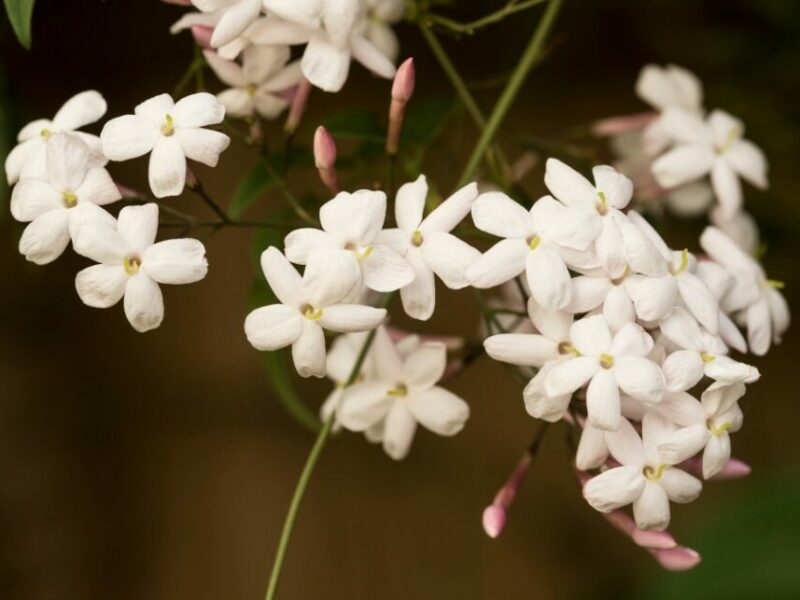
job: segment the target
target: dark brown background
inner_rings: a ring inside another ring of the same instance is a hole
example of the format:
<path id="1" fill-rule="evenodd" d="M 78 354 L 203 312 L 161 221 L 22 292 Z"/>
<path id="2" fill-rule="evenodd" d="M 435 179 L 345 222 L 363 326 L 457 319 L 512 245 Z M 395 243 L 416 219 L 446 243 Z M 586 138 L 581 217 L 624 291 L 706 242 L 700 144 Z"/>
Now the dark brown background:
<path id="1" fill-rule="evenodd" d="M 143 336 L 131 331 L 119 306 L 104 312 L 83 307 L 73 290 L 73 277 L 85 262 L 69 254 L 47 268 L 28 266 L 15 250 L 21 228 L 10 220 L 4 200 L 0 242 L 0 591 L 1 599 L 261 599 L 286 506 L 312 439 L 272 399 L 256 355 L 241 332 L 250 282 L 249 233 L 225 231 L 206 241 L 212 268 L 203 283 L 166 290 L 167 317 L 161 329 Z M 519 388 L 495 365 L 483 360 L 452 386 L 470 402 L 474 414 L 463 433 L 449 441 L 421 431 L 407 460 L 396 464 L 357 435 L 343 435 L 326 450 L 308 493 L 288 557 L 281 589 L 283 598 L 411 598 L 798 597 L 797 555 L 800 526 L 797 355 L 800 337 L 794 327 L 783 345 L 757 364 L 766 375 L 745 400 L 746 428 L 734 437 L 735 454 L 753 464 L 756 474 L 745 481 L 709 485 L 698 503 L 675 509 L 674 532 L 706 554 L 704 564 L 691 575 L 663 575 L 650 558 L 611 530 L 580 498 L 559 427 L 552 429 L 501 538 L 489 541 L 480 528 L 480 514 L 536 429 L 521 407 Z M 770 276 L 787 281 L 787 294 L 797 312 L 798 158 L 798 9 L 794 1 L 656 1 L 647 3 L 570 1 L 559 20 L 547 62 L 535 70 L 508 119 L 515 127 L 548 137 L 603 116 L 641 110 L 631 88 L 639 68 L 648 61 L 673 62 L 692 68 L 704 78 L 709 107 L 722 106 L 746 119 L 749 134 L 770 156 L 772 192 L 748 195 L 748 203 L 764 224 Z M 171 37 L 166 28 L 182 11 L 155 1 L 38 0 L 34 23 L 34 50 L 28 54 L 15 45 L 5 22 L 0 30 L 6 139 L 31 118 L 49 115 L 76 91 L 96 87 L 109 99 L 109 116 L 127 113 L 139 101 L 172 88 L 192 57 L 189 36 Z M 507 71 L 535 25 L 535 10 L 473 37 L 446 43 L 461 69 L 476 81 Z M 388 86 L 356 67 L 344 91 L 336 97 L 315 93 L 299 139 L 307 143 L 314 123 L 346 106 L 372 107 L 383 114 Z M 412 25 L 399 27 L 404 51 L 418 58 L 418 98 L 450 92 L 446 81 Z M 198 170 L 215 196 L 228 197 L 252 157 L 232 146 L 215 171 Z M 438 315 L 425 329 L 471 335 L 471 295 L 460 293 L 440 297 L 457 309 Z M 119 181 L 143 182 L 144 160 L 111 167 Z M 501 2 L 463 2 L 447 14 L 466 19 L 489 10 Z M 431 158 L 429 170 L 446 190 L 456 174 L 441 174 Z M 308 398 L 321 398 L 328 387 L 314 383 L 306 388 Z M 175 205 L 202 212 L 193 198 L 181 198 Z M 539 173 L 525 182 L 533 193 L 541 190 Z M 487 108 L 496 89 L 478 93 Z"/>

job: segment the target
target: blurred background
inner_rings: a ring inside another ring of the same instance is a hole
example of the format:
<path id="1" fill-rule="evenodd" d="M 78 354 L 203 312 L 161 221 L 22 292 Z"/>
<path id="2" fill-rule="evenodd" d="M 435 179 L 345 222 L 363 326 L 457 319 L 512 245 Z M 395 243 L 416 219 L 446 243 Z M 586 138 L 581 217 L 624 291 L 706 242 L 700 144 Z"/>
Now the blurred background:
<path id="1" fill-rule="evenodd" d="M 165 289 L 166 320 L 160 329 L 142 336 L 131 330 L 119 306 L 102 312 L 83 306 L 74 292 L 74 273 L 88 263 L 70 253 L 47 267 L 28 265 L 15 249 L 22 227 L 10 218 L 3 188 L 0 229 L 0 593 L 2 600 L 63 599 L 261 599 L 287 505 L 313 437 L 284 411 L 271 393 L 258 355 L 241 332 L 252 281 L 249 231 L 223 231 L 205 239 L 212 268 L 204 282 Z M 408 459 L 396 464 L 358 435 L 339 435 L 325 451 L 304 502 L 281 582 L 282 598 L 795 598 L 800 597 L 800 396 L 796 370 L 800 328 L 793 327 L 781 346 L 756 363 L 765 375 L 744 400 L 745 427 L 734 436 L 734 455 L 753 465 L 753 475 L 741 481 L 708 484 L 698 502 L 675 508 L 672 530 L 680 542 L 698 549 L 705 559 L 695 571 L 671 575 L 615 531 L 581 500 L 560 426 L 551 428 L 500 538 L 490 541 L 481 530 L 481 514 L 538 428 L 523 410 L 519 386 L 497 365 L 483 359 L 451 384 L 471 404 L 473 415 L 462 434 L 446 440 L 420 430 Z M 747 188 L 747 206 L 762 224 L 769 276 L 783 281 L 795 315 L 800 308 L 796 262 L 799 248 L 800 4 L 791 0 L 676 0 L 577 2 L 568 0 L 552 35 L 545 61 L 535 68 L 507 120 L 512 129 L 555 140 L 599 118 L 644 110 L 632 91 L 635 78 L 645 62 L 674 63 L 693 69 L 704 81 L 707 108 L 722 107 L 746 121 L 748 134 L 769 156 L 771 188 L 766 194 Z M 0 148 L 7 150 L 20 126 L 35 118 L 50 115 L 73 93 L 95 87 L 109 100 L 109 117 L 129 113 L 137 102 L 173 88 L 194 56 L 189 34 L 171 36 L 167 29 L 183 10 L 152 0 L 37 0 L 33 26 L 33 51 L 23 51 L 4 19 L 0 25 Z M 499 90 L 491 79 L 510 70 L 542 11 L 536 8 L 471 36 L 441 38 L 487 111 Z M 368 108 L 384 119 L 390 85 L 355 67 L 344 91 L 334 97 L 314 91 L 297 143 L 308 144 L 316 123 L 343 109 Z M 453 94 L 415 26 L 398 26 L 403 54 L 417 59 L 417 102 Z M 217 169 L 196 171 L 215 198 L 228 199 L 254 157 L 234 142 Z M 471 336 L 478 318 L 468 294 L 441 294 L 450 307 L 422 329 Z M 426 158 L 426 169 L 445 191 L 453 185 L 464 157 L 450 146 Z M 439 12 L 465 22 L 500 7 L 500 0 L 455 3 Z M 147 161 L 110 165 L 116 180 L 144 186 Z M 475 133 L 464 115 L 452 127 L 460 146 L 469 151 Z M 300 388 L 315 408 L 330 387 L 317 381 Z M 667 224 L 667 236 L 699 232 L 699 223 Z M 173 201 L 183 210 L 203 214 L 199 200 L 188 196 Z M 531 193 L 542 193 L 540 168 L 524 181 Z M 307 172 L 298 185 L 322 189 Z M 280 202 L 274 191 L 262 203 Z"/>

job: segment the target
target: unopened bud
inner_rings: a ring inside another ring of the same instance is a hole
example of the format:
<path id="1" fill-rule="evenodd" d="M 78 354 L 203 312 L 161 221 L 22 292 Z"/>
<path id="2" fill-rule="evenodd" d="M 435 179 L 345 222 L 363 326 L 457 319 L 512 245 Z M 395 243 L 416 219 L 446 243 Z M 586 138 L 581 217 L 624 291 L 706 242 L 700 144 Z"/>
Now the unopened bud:
<path id="1" fill-rule="evenodd" d="M 651 552 L 663 568 L 670 571 L 686 571 L 696 566 L 701 560 L 701 556 L 693 549 L 681 546 L 674 547 L 676 548 L 657 550 L 651 550 Z"/>
<path id="2" fill-rule="evenodd" d="M 530 467 L 531 461 L 531 455 L 526 452 L 516 465 L 508 480 L 500 489 L 497 493 L 492 504 L 485 509 L 482 516 L 484 529 L 487 534 L 493 538 L 497 537 L 503 529 L 507 518 L 507 512 L 512 504 L 521 485 Z"/>
<path id="3" fill-rule="evenodd" d="M 307 79 L 303 78 L 298 85 L 291 102 L 289 113 L 284 129 L 286 134 L 291 135 L 295 132 L 301 120 L 303 114 L 306 107 L 311 88 L 311 84 Z"/>
<path id="4" fill-rule="evenodd" d="M 205 50 L 209 50 L 211 47 L 211 39 L 214 30 L 210 27 L 201 25 L 195 25 L 191 27 L 191 32 L 195 41 L 199 47 Z"/>
<path id="5" fill-rule="evenodd" d="M 325 127 L 319 126 L 315 132 L 313 145 L 315 164 L 318 170 L 321 179 L 330 192 L 334 195 L 338 194 L 339 189 L 337 173 L 335 167 L 337 153 L 335 141 Z"/>
<path id="6" fill-rule="evenodd" d="M 392 96 L 389 114 L 389 127 L 387 137 L 386 149 L 388 154 L 393 155 L 397 154 L 406 106 L 413 94 L 415 85 L 415 70 L 413 58 L 409 58 L 399 67 L 395 76 L 392 87 Z"/>
<path id="7" fill-rule="evenodd" d="M 506 511 L 504 507 L 496 505 L 490 505 L 483 511 L 482 521 L 484 530 L 489 537 L 494 538 L 498 537 L 504 527 L 506 520 Z"/>

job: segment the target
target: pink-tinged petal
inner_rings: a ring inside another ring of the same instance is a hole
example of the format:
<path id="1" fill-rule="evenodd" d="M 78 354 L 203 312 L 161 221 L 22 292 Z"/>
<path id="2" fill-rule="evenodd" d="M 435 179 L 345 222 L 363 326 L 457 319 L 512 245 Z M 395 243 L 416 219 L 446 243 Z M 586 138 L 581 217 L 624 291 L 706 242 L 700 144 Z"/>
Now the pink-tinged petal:
<path id="1" fill-rule="evenodd" d="M 124 309 L 127 319 L 135 330 L 139 332 L 145 332 L 159 327 L 164 317 L 164 310 L 163 297 L 158 284 L 142 271 L 128 278 L 124 295 Z"/>
<path id="2" fill-rule="evenodd" d="M 118 303 L 122 298 L 125 292 L 128 276 L 122 265 L 107 265 L 99 264 L 83 269 L 77 274 L 75 282 L 76 290 L 80 298 L 86 305 L 96 308 L 108 308 Z"/>
<path id="3" fill-rule="evenodd" d="M 673 536 L 668 531 L 646 531 L 634 526 L 631 532 L 631 537 L 634 542 L 641 547 L 649 549 L 660 550 L 675 548 L 677 544 Z"/>
<path id="4" fill-rule="evenodd" d="M 682 572 L 693 568 L 702 561 L 700 555 L 695 551 L 689 548 L 679 546 L 675 548 L 662 550 L 657 550 L 653 552 L 656 559 L 663 568 L 669 571 Z"/>
<path id="5" fill-rule="evenodd" d="M 506 520 L 506 511 L 503 507 L 495 505 L 490 505 L 484 509 L 482 516 L 482 524 L 485 532 L 489 537 L 494 538 L 498 537 L 504 528 Z"/>
<path id="6" fill-rule="evenodd" d="M 295 342 L 301 334 L 303 327 L 303 319 L 295 308 L 280 304 L 275 304 L 256 309 L 249 313 L 244 324 L 244 329 L 248 340 L 252 346 L 258 350 L 263 350 L 271 351 L 286 347 Z"/>
<path id="7" fill-rule="evenodd" d="M 583 488 L 583 496 L 591 506 L 598 511 L 606 513 L 630 504 L 642 495 L 646 482 L 640 467 L 623 466 L 610 469 L 590 479 Z"/>

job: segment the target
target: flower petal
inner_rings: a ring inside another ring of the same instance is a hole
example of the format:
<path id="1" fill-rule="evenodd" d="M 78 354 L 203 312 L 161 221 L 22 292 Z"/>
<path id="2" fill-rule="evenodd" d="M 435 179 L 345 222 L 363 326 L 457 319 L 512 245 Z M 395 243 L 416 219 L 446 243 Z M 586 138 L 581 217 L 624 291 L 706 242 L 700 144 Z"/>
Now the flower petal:
<path id="1" fill-rule="evenodd" d="M 469 285 L 466 275 L 467 270 L 480 256 L 480 252 L 462 240 L 449 233 L 436 231 L 427 237 L 421 247 L 422 255 L 426 263 L 449 289 L 461 289 Z"/>
<path id="2" fill-rule="evenodd" d="M 186 175 L 186 156 L 180 140 L 177 135 L 167 137 L 161 136 L 154 145 L 150 158 L 148 175 L 151 189 L 156 198 L 161 198 L 180 195 L 184 188 Z"/>
<path id="3" fill-rule="evenodd" d="M 465 275 L 471 286 L 483 289 L 493 287 L 509 281 L 522 273 L 525 269 L 525 263 L 530 250 L 523 239 L 505 239 L 498 242 L 474 261 L 466 271 Z"/>
<path id="4" fill-rule="evenodd" d="M 575 322 L 570 329 L 570 335 L 573 345 L 577 348 L 580 353 L 595 357 L 610 351 L 612 344 L 612 337 L 607 323 L 602 315 L 587 316 Z"/>
<path id="5" fill-rule="evenodd" d="M 723 469 L 730 459 L 731 449 L 730 436 L 725 432 L 718 436 L 710 436 L 703 453 L 702 462 L 703 478 L 707 480 L 719 473 Z"/>
<path id="6" fill-rule="evenodd" d="M 142 269 L 155 281 L 162 284 L 186 284 L 195 282 L 204 278 L 208 269 L 204 246 L 200 241 L 193 239 L 171 239 L 159 242 L 147 248 L 142 257 Z"/>
<path id="7" fill-rule="evenodd" d="M 109 159 L 115 161 L 123 161 L 141 156 L 151 151 L 160 137 L 160 133 L 157 124 L 139 116 L 131 115 L 126 115 L 109 120 L 104 126 L 100 136 L 103 154 Z"/>
<path id="8" fill-rule="evenodd" d="M 550 370 L 545 380 L 545 390 L 549 396 L 558 396 L 566 394 L 570 394 L 584 385 L 596 374 L 599 369 L 599 364 L 596 358 L 583 356 L 567 360 L 556 365 Z"/>
<path id="9" fill-rule="evenodd" d="M 623 466 L 610 469 L 590 479 L 583 488 L 583 496 L 593 508 L 601 512 L 607 513 L 630 504 L 640 497 L 645 486 L 645 479 L 639 466 Z"/>
<path id="10" fill-rule="evenodd" d="M 220 153 L 224 151 L 230 144 L 230 138 L 226 135 L 220 132 L 212 130 L 199 128 L 177 128 L 175 131 L 175 136 L 179 141 L 186 158 L 196 161 L 211 167 L 217 166 Z"/>
<path id="11" fill-rule="evenodd" d="M 663 154 L 652 163 L 651 170 L 658 184 L 665 188 L 671 188 L 694 181 L 710 173 L 715 162 L 715 156 L 712 150 L 708 147 L 700 145 L 687 145 L 677 146 Z"/>
<path id="12" fill-rule="evenodd" d="M 405 257 L 416 273 L 414 279 L 410 284 L 401 289 L 401 299 L 406 314 L 415 319 L 426 320 L 432 316 L 435 305 L 435 285 L 433 272 L 425 261 L 420 250 L 415 248 L 409 250 Z"/>
<path id="13" fill-rule="evenodd" d="M 641 438 L 631 424 L 627 419 L 621 419 L 617 430 L 605 433 L 605 440 L 611 454 L 619 463 L 635 467 L 641 469 L 645 462 L 646 458 Z"/>
<path id="14" fill-rule="evenodd" d="M 142 271 L 128 278 L 124 296 L 124 308 L 126 316 L 135 330 L 139 332 L 145 332 L 157 328 L 163 320 L 164 314 L 163 296 L 157 283 Z"/>
<path id="15" fill-rule="evenodd" d="M 75 284 L 77 292 L 81 300 L 88 306 L 98 308 L 108 308 L 118 303 L 122 298 L 125 292 L 128 276 L 122 265 L 111 265 L 97 264 L 81 270 L 76 276 Z"/>
<path id="16" fill-rule="evenodd" d="M 344 243 L 353 243 L 367 245 L 373 242 L 383 227 L 386 213 L 386 195 L 383 191 L 361 190 L 353 193 L 341 192 L 321 206 L 319 214 L 322 227 L 325 231 L 336 236 Z"/>
<path id="17" fill-rule="evenodd" d="M 768 187 L 767 174 L 767 163 L 763 152 L 757 146 L 746 140 L 740 139 L 733 143 L 725 154 L 725 159 L 733 168 L 736 172 L 754 186 L 760 189 L 765 189 Z"/>
<path id="18" fill-rule="evenodd" d="M 541 245 L 533 251 L 528 253 L 526 260 L 526 279 L 532 295 L 541 306 L 548 309 L 561 309 L 569 303 L 572 291 L 569 272 L 563 258 L 552 248 Z"/>
<path id="19" fill-rule="evenodd" d="M 89 90 L 77 94 L 68 100 L 59 110 L 53 119 L 53 126 L 59 131 L 71 131 L 98 121 L 105 113 L 107 109 L 106 101 L 98 91 Z"/>
<path id="20" fill-rule="evenodd" d="M 428 185 L 425 175 L 421 175 L 414 181 L 403 184 L 398 190 L 395 201 L 395 214 L 398 227 L 407 234 L 409 234 L 418 229 L 422 221 L 422 217 L 428 192 Z"/>
<path id="21" fill-rule="evenodd" d="M 326 350 L 323 329 L 317 323 L 301 317 L 301 331 L 299 336 L 292 344 L 292 355 L 294 364 L 298 373 L 302 377 L 308 377 L 312 376 L 320 378 L 325 377 Z"/>
<path id="22" fill-rule="evenodd" d="M 63 195 L 49 183 L 38 179 L 23 179 L 17 183 L 13 189 L 10 202 L 10 212 L 15 219 L 22 222 L 29 222 L 50 211 L 64 209 L 65 207 Z"/>
<path id="23" fill-rule="evenodd" d="M 638 357 L 626 357 L 616 359 L 613 367 L 614 375 L 622 391 L 635 398 L 651 405 L 657 403 L 663 395 L 665 388 L 665 378 L 660 368 L 653 362 L 647 359 Z"/>
<path id="24" fill-rule="evenodd" d="M 468 404 L 456 395 L 441 387 L 433 387 L 424 391 L 412 393 L 408 399 L 408 409 L 418 422 L 431 431 L 443 436 L 453 436 L 462 430 L 470 412 Z"/>
<path id="25" fill-rule="evenodd" d="M 63 192 L 73 192 L 77 190 L 85 178 L 88 169 L 90 152 L 89 147 L 77 136 L 66 134 L 56 134 L 51 136 L 46 145 L 46 166 L 48 179 L 55 188 Z"/>
<path id="26" fill-rule="evenodd" d="M 470 211 L 478 196 L 477 184 L 471 182 L 454 193 L 432 211 L 420 224 L 419 229 L 427 238 L 435 232 L 449 232 L 459 224 Z"/>
<path id="27" fill-rule="evenodd" d="M 303 319 L 295 308 L 281 304 L 275 304 L 255 309 L 249 313 L 245 320 L 244 329 L 248 340 L 252 346 L 258 350 L 276 350 L 287 346 L 295 342 L 301 334 L 303 327 Z"/>
<path id="28" fill-rule="evenodd" d="M 441 378 L 445 371 L 447 356 L 444 344 L 436 342 L 427 342 L 422 344 L 405 359 L 403 366 L 402 380 L 410 390 L 423 391 L 433 387 Z"/>
<path id="29" fill-rule="evenodd" d="M 599 369 L 589 383 L 586 396 L 587 404 L 588 421 L 591 426 L 606 431 L 615 431 L 619 428 L 621 415 L 619 388 L 613 374 L 605 369 Z"/>
<path id="30" fill-rule="evenodd" d="M 19 250 L 27 260 L 39 265 L 47 264 L 55 260 L 63 253 L 70 241 L 69 222 L 69 210 L 65 208 L 48 211 L 35 218 L 24 230 L 19 242 Z"/>
<path id="31" fill-rule="evenodd" d="M 389 246 L 383 245 L 374 245 L 369 255 L 361 261 L 361 266 L 364 284 L 370 289 L 380 292 L 394 291 L 406 286 L 414 279 L 415 274 L 413 269 L 403 257 Z"/>
<path id="32" fill-rule="evenodd" d="M 128 206 L 123 208 L 118 215 L 117 231 L 127 242 L 131 252 L 136 253 L 142 253 L 154 243 L 158 228 L 158 216 L 159 212 L 157 204 L 152 203 L 139 206 Z"/>
<path id="33" fill-rule="evenodd" d="M 384 427 L 383 448 L 388 455 L 395 460 L 401 460 L 407 455 L 417 427 L 417 422 L 409 410 L 405 402 L 394 401 L 387 415 Z"/>
<path id="34" fill-rule="evenodd" d="M 333 251 L 315 251 L 309 257 L 302 279 L 301 294 L 304 300 L 308 302 L 315 308 L 327 307 L 340 302 L 352 289 L 358 282 L 360 278 L 360 271 L 357 260 L 352 252 L 343 250 Z"/>
<path id="35" fill-rule="evenodd" d="M 530 216 L 527 210 L 504 193 L 494 191 L 480 194 L 471 209 L 472 218 L 477 228 L 487 233 L 504 238 L 518 238 L 525 239 L 532 234 Z"/>
<path id="36" fill-rule="evenodd" d="M 347 79 L 350 63 L 350 53 L 349 48 L 338 48 L 330 42 L 327 38 L 320 35 L 316 35 L 309 40 L 302 58 L 301 66 L 306 78 L 315 86 L 327 92 L 339 92 Z"/>
<path id="37" fill-rule="evenodd" d="M 387 388 L 384 383 L 367 381 L 363 383 L 357 383 L 345 390 L 341 405 L 338 412 L 338 417 L 343 426 L 352 431 L 363 431 L 373 426 L 386 417 L 395 400 L 387 395 Z"/>
<path id="38" fill-rule="evenodd" d="M 521 366 L 530 366 L 541 367 L 548 361 L 558 357 L 558 343 L 539 334 L 507 333 L 490 336 L 484 340 L 484 346 L 488 355 L 495 360 Z"/>
<path id="39" fill-rule="evenodd" d="M 366 38 L 360 35 L 356 35 L 350 40 L 352 57 L 373 73 L 386 79 L 390 79 L 395 76 L 396 70 L 395 66 L 392 62 L 379 48 Z"/>
<path id="40" fill-rule="evenodd" d="M 741 210 L 743 200 L 742 195 L 741 183 L 736 173 L 726 161 L 722 160 L 717 160 L 714 164 L 711 174 L 711 181 L 714 192 L 719 202 L 723 217 L 731 218 Z"/>
<path id="41" fill-rule="evenodd" d="M 704 372 L 704 365 L 699 353 L 692 350 L 681 350 L 673 352 L 666 358 L 661 367 L 665 377 L 666 385 L 666 389 L 673 392 L 689 390 L 702 379 Z"/>
<path id="42" fill-rule="evenodd" d="M 633 503 L 633 514 L 637 525 L 640 529 L 662 531 L 668 526 L 670 519 L 670 509 L 668 496 L 662 486 L 657 483 L 647 480 L 640 496 Z"/>
<path id="43" fill-rule="evenodd" d="M 674 468 L 670 468 L 665 471 L 659 481 L 660 486 L 664 489 L 668 497 L 672 502 L 681 503 L 687 503 L 696 499 L 702 490 L 702 482 L 691 475 L 680 469 Z"/>
<path id="44" fill-rule="evenodd" d="M 79 203 L 88 202 L 98 205 L 105 205 L 120 200 L 121 196 L 119 189 L 112 179 L 107 170 L 101 167 L 95 167 L 88 170 L 84 179 L 80 186 L 75 192 Z"/>
<path id="45" fill-rule="evenodd" d="M 377 327 L 385 319 L 387 312 L 385 308 L 377 308 L 355 304 L 336 304 L 325 308 L 318 322 L 325 329 L 338 332 L 357 332 L 371 330 Z"/>
<path id="46" fill-rule="evenodd" d="M 557 159 L 549 158 L 546 163 L 545 184 L 552 194 L 560 201 L 567 206 L 580 206 L 588 208 L 593 208 L 600 201 L 595 187 L 584 177 L 574 169 Z"/>
<path id="47" fill-rule="evenodd" d="M 259 15 L 261 7 L 261 0 L 239 0 L 228 6 L 214 29 L 211 40 L 211 45 L 216 48 L 224 45 L 230 42 L 243 33 L 256 19 Z"/>

